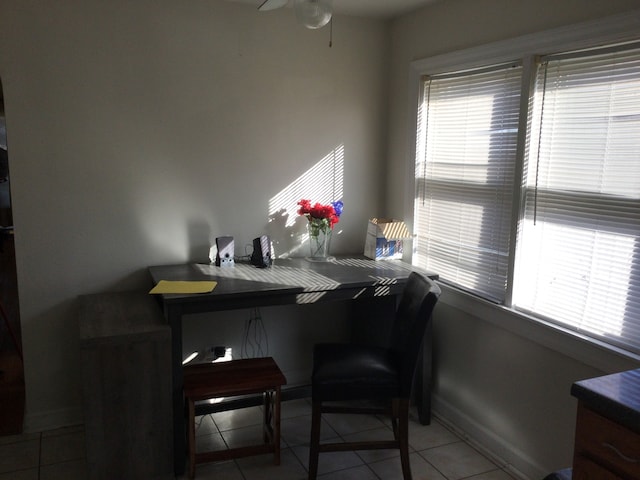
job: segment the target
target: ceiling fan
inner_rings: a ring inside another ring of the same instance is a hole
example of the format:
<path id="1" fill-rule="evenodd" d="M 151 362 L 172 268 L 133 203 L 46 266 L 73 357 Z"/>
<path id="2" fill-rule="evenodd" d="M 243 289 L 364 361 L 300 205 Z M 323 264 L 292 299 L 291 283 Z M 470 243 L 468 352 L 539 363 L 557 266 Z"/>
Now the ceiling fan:
<path id="1" fill-rule="evenodd" d="M 310 29 L 315 29 L 322 28 L 330 22 L 332 17 L 332 0 L 293 0 L 297 19 L 301 24 Z M 264 0 L 257 10 L 264 11 L 274 10 L 286 6 L 289 0 Z"/>

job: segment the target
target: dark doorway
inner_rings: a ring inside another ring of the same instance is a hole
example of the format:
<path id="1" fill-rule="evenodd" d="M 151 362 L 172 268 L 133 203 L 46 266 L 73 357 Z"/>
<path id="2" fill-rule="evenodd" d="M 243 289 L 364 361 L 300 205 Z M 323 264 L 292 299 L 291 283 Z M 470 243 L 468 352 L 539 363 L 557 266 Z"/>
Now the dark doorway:
<path id="1" fill-rule="evenodd" d="M 0 435 L 18 434 L 22 432 L 24 415 L 25 391 L 17 283 L 14 237 L 14 226 L 11 206 L 9 164 L 9 157 L 4 99 L 2 84 L 0 79 Z"/>

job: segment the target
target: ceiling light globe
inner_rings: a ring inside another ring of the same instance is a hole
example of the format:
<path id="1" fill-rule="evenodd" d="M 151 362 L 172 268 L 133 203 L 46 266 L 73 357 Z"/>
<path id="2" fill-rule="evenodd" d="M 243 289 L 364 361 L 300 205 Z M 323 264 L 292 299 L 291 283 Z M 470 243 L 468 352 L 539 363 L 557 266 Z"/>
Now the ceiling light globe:
<path id="1" fill-rule="evenodd" d="M 310 29 L 318 29 L 328 24 L 332 16 L 332 0 L 295 0 L 294 7 L 298 21 L 306 27 Z"/>

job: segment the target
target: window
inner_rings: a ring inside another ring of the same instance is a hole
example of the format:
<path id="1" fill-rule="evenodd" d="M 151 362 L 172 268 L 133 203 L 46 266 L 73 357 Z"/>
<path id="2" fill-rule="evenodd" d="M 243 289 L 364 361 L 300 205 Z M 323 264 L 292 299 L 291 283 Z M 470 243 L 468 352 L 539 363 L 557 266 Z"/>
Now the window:
<path id="1" fill-rule="evenodd" d="M 640 49 L 595 54 L 591 52 L 545 58 L 538 69 L 532 114 L 530 151 L 526 178 L 524 218 L 521 223 L 514 287 L 514 306 L 560 322 L 585 333 L 599 336 L 628 349 L 640 349 Z"/>
<path id="2" fill-rule="evenodd" d="M 524 55 L 521 64 L 535 66 L 523 69 L 518 63 L 423 77 L 421 84 L 421 100 L 418 112 L 415 173 L 416 187 L 414 210 L 417 241 L 414 262 L 439 273 L 442 281 L 487 299 L 556 323 L 636 353 L 640 353 L 640 46 L 631 44 L 541 57 L 534 65 L 532 55 Z"/>
<path id="3" fill-rule="evenodd" d="M 422 140 L 417 149 L 416 174 L 418 193 L 415 210 L 419 235 L 417 239 L 416 261 L 457 285 L 495 300 L 502 301 L 506 288 L 513 185 L 522 67 L 511 64 L 476 71 L 423 78 L 423 95 L 418 138 Z"/>

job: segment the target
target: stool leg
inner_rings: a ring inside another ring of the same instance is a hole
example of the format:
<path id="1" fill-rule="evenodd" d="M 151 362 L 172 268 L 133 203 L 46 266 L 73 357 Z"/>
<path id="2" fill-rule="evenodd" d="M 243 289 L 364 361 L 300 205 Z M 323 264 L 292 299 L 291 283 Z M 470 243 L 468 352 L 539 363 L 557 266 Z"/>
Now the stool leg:
<path id="1" fill-rule="evenodd" d="M 187 398 L 188 410 L 188 435 L 187 441 L 188 447 L 189 469 L 189 478 L 193 479 L 195 475 L 195 403 L 191 398 Z"/>
<path id="2" fill-rule="evenodd" d="M 271 426 L 272 416 L 272 403 L 273 399 L 270 391 L 263 392 L 263 439 L 264 443 L 269 443 L 273 438 Z"/>
<path id="3" fill-rule="evenodd" d="M 274 461 L 275 465 L 280 465 L 280 452 L 281 414 L 281 387 L 277 385 L 275 392 L 275 402 L 274 409 L 275 411 L 273 420 L 274 424 L 274 436 L 273 440 L 274 442 Z"/>

